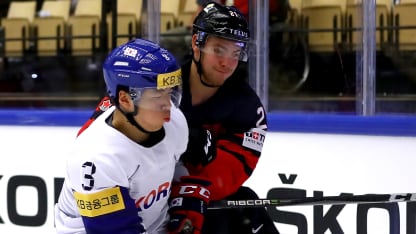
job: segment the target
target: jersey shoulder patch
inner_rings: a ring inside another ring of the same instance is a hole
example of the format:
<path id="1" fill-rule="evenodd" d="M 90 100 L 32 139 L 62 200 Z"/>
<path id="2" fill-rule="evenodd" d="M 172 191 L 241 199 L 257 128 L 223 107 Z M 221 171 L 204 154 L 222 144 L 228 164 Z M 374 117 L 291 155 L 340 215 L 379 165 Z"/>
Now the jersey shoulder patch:
<path id="1" fill-rule="evenodd" d="M 253 128 L 248 131 L 244 133 L 243 143 L 242 145 L 253 150 L 255 150 L 261 152 L 263 147 L 264 141 L 265 141 L 266 131 L 263 130 L 259 128 Z"/>
<path id="2" fill-rule="evenodd" d="M 119 187 L 112 188 L 108 188 L 98 192 L 85 194 L 85 193 L 74 192 L 74 195 L 79 213 L 83 216 L 90 217 L 94 217 L 115 212 L 121 210 L 125 209 L 124 201 Z"/>

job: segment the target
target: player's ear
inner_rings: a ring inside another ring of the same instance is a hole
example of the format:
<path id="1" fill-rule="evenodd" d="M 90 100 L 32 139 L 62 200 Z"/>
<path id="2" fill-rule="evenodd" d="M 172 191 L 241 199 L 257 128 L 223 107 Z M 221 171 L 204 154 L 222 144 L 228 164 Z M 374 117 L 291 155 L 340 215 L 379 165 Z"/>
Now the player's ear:
<path id="1" fill-rule="evenodd" d="M 134 110 L 134 108 L 133 101 L 130 96 L 126 91 L 120 90 L 118 94 L 118 99 L 120 107 L 124 108 L 123 109 L 123 110 L 130 111 Z"/>

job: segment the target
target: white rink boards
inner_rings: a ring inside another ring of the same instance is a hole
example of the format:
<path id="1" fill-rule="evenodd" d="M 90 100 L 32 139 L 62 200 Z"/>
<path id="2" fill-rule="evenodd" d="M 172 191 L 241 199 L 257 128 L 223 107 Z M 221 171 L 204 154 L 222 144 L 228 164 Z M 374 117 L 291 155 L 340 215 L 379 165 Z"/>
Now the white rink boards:
<path id="1" fill-rule="evenodd" d="M 362 194 L 375 193 L 399 193 L 416 192 L 415 180 L 416 172 L 414 168 L 416 164 L 416 137 L 355 135 L 300 133 L 286 133 L 268 132 L 262 156 L 253 176 L 245 183 L 258 193 L 261 198 L 265 198 L 269 192 L 280 195 L 294 194 L 294 196 L 332 196 L 344 193 Z M 53 206 L 65 173 L 65 160 L 67 151 L 75 137 L 78 127 L 8 126 L 0 126 L 0 136 L 2 161 L 0 165 L 0 233 L 43 233 L 54 233 L 53 224 Z M 416 218 L 416 206 L 412 203 L 391 203 L 379 207 L 363 205 L 330 206 L 314 206 L 280 207 L 271 209 L 270 213 L 276 225 L 282 234 L 301 233 L 362 233 L 381 234 L 396 230 L 401 234 L 416 233 L 416 229 L 406 230 L 415 226 Z"/>

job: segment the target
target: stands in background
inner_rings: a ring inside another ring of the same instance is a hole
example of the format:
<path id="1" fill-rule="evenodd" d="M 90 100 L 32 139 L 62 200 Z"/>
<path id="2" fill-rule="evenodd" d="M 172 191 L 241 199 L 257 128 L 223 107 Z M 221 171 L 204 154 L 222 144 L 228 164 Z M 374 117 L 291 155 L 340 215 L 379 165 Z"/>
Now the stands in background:
<path id="1" fill-rule="evenodd" d="M 392 24 L 391 16 L 392 2 L 391 0 L 376 0 L 376 29 L 376 49 L 381 50 L 391 44 L 392 40 L 391 39 L 392 32 L 391 28 Z M 361 0 L 347 0 L 346 15 L 346 32 L 347 30 L 346 42 L 348 46 L 351 50 L 356 50 L 358 39 L 357 30 L 360 24 L 361 8 Z"/>
<path id="2" fill-rule="evenodd" d="M 92 55 L 95 50 L 99 48 L 100 25 L 102 4 L 102 0 L 78 0 L 78 3 L 74 15 L 70 16 L 68 22 L 68 36 L 72 38 L 69 42 L 69 48 L 73 56 L 74 55 Z"/>
<path id="3" fill-rule="evenodd" d="M 69 17 L 70 9 L 70 0 L 64 0 L 56 1 L 52 0 L 44 1 L 40 12 L 33 22 L 35 43 L 36 54 L 39 56 L 51 56 L 56 55 L 61 52 L 65 49 L 65 33 L 67 25 L 67 21 Z"/>
<path id="4" fill-rule="evenodd" d="M 24 55 L 30 46 L 29 42 L 29 38 L 31 34 L 31 25 L 35 16 L 36 12 L 36 1 L 29 1 L 19 2 L 11 2 L 9 8 L 8 13 L 6 18 L 1 19 L 1 25 L 4 31 L 4 36 L 6 40 L 4 44 L 4 52 L 5 56 L 10 57 L 19 57 Z"/>
<path id="5" fill-rule="evenodd" d="M 92 0 L 79 0 L 72 14 L 68 13 L 68 3 L 72 0 L 45 0 L 37 15 L 35 3 L 39 9 L 39 1 L 30 1 L 15 0 L 11 2 L 6 16 L 0 19 L 0 77 L 13 77 L 13 79 L 21 79 L 22 75 L 14 75 L 31 66 L 45 73 L 52 59 L 57 60 L 55 66 L 58 71 L 60 65 L 65 67 L 63 73 L 71 79 L 70 83 L 78 90 L 83 79 L 101 75 L 98 70 L 100 61 L 110 49 L 140 35 L 141 29 L 142 0 L 118 0 L 117 13 L 117 32 L 113 32 L 112 14 L 102 9 L 102 4 L 110 4 L 112 1 Z M 283 32 L 283 37 L 271 37 L 270 47 L 279 47 L 279 49 L 270 51 L 270 61 L 276 63 L 269 66 L 273 68 L 287 67 L 287 61 L 293 64 L 293 73 L 282 70 L 269 75 L 269 81 L 273 82 L 274 75 L 280 79 L 277 86 L 284 87 L 282 79 L 288 80 L 287 84 L 298 83 L 299 79 L 316 78 L 316 88 L 308 82 L 304 84 L 312 89 L 296 89 L 296 91 L 314 93 L 330 89 L 329 93 L 337 93 L 346 94 L 345 89 L 338 88 L 355 79 L 355 56 L 358 34 L 360 11 L 360 0 L 289 0 L 291 7 L 291 13 L 287 20 L 275 28 L 270 28 L 269 32 Z M 397 77 L 398 73 L 390 69 L 391 63 L 386 66 L 383 60 L 406 52 L 411 56 L 395 61 L 394 67 L 405 63 L 400 72 L 409 71 L 409 66 L 414 67 L 414 52 L 416 52 L 416 22 L 413 15 L 416 10 L 415 0 L 402 0 L 393 6 L 390 0 L 376 0 L 377 27 L 376 32 L 377 55 L 378 71 L 390 67 L 378 75 L 377 85 L 382 83 L 383 76 Z M 178 30 L 188 24 L 196 8 L 195 0 L 161 0 L 160 39 L 163 46 L 171 51 L 180 59 L 189 52 L 191 33 L 188 29 L 182 31 Z M 1 73 L 8 64 L 7 60 L 13 60 L 14 72 Z M 90 63 L 85 63 L 85 58 L 91 60 L 92 55 L 101 57 Z M 271 59 L 277 54 L 290 55 L 276 60 Z M 162 42 L 175 38 L 179 40 L 170 44 Z M 408 77 L 416 77 L 416 72 L 414 68 Z M 355 86 L 351 83 L 349 91 L 355 92 Z M 41 70 L 35 67 L 42 63 Z M 94 88 L 95 83 L 91 82 L 90 88 Z M 310 68 L 309 75 L 305 71 Z M 384 53 L 387 47 L 389 53 Z M 75 82 L 75 78 L 82 81 Z M 346 71 L 351 72 L 345 76 Z"/>
<path id="6" fill-rule="evenodd" d="M 301 12 L 301 17 L 302 27 L 307 30 L 307 42 L 311 51 L 318 52 L 331 52 L 342 43 L 342 31 L 344 27 L 345 0 L 333 0 L 329 1 L 325 0 L 303 0 Z"/>
<path id="7" fill-rule="evenodd" d="M 108 35 L 108 48 L 113 48 L 113 36 L 116 40 L 115 46 L 118 46 L 130 40 L 140 34 L 141 15 L 142 7 L 142 0 L 117 0 L 117 32 L 113 32 L 112 21 L 112 15 L 111 13 L 107 15 Z"/>
<path id="8" fill-rule="evenodd" d="M 397 27 L 394 32 L 394 39 L 395 47 L 400 51 L 416 51 L 416 22 L 415 18 L 416 8 L 416 0 L 401 0 L 400 3 L 393 8 L 394 22 L 393 24 Z M 398 27 L 414 27 L 412 28 L 405 28 L 401 29 Z"/>
<path id="9" fill-rule="evenodd" d="M 198 5 L 197 5 L 195 0 L 181 0 L 181 4 L 179 8 L 179 12 L 177 16 L 177 25 L 180 26 L 178 27 L 191 25 L 192 21 L 194 15 L 197 10 Z"/>

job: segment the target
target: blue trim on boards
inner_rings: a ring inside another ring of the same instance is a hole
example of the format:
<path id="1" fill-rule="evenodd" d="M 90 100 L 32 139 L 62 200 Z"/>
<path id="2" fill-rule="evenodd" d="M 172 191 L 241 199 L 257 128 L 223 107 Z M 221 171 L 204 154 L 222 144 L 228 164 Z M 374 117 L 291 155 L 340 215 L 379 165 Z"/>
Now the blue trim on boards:
<path id="1" fill-rule="evenodd" d="M 416 116 L 412 115 L 385 115 L 363 116 L 339 114 L 293 113 L 274 113 L 268 113 L 268 119 L 269 131 L 278 132 L 313 133 L 344 134 L 373 135 L 400 136 L 416 136 Z M 55 110 L 17 109 L 2 109 L 0 112 L 0 125 L 47 126 L 68 126 L 81 127 L 94 111 L 92 110 L 81 110 L 59 109 Z"/>
<path id="2" fill-rule="evenodd" d="M 268 114 L 269 124 L 269 131 L 279 132 L 319 133 L 342 134 L 373 135 L 398 136 L 416 136 L 416 116 L 408 115 L 379 115 L 369 116 L 347 115 L 325 114 L 302 114 L 284 113 L 274 114 Z"/>
<path id="3" fill-rule="evenodd" d="M 82 126 L 88 119 L 92 114 L 94 110 L 74 110 L 66 109 L 52 110 L 20 109 L 2 109 L 0 112 L 0 125 L 17 125 L 40 126 Z"/>

